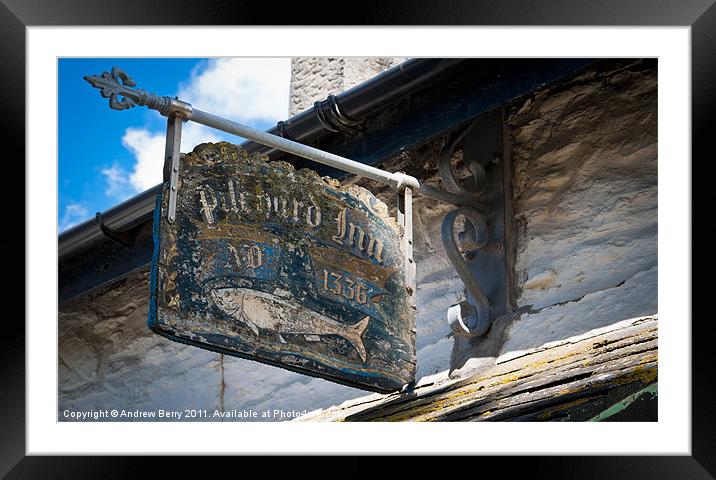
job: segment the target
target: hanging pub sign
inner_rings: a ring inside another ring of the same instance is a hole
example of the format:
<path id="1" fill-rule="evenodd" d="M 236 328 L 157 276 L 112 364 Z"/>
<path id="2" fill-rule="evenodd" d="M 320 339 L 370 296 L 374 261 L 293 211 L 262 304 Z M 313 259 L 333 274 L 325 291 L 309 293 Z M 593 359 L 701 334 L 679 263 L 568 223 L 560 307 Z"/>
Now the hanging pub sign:
<path id="1" fill-rule="evenodd" d="M 155 251 L 153 256 L 149 326 L 153 331 L 175 341 L 300 372 L 363 389 L 383 392 L 394 391 L 415 379 L 415 323 L 414 294 L 404 244 L 404 227 L 388 214 L 387 206 L 362 187 L 345 186 L 305 169 L 296 171 L 288 162 L 267 162 L 264 157 L 250 156 L 240 147 L 226 143 L 199 145 L 192 153 L 182 156 L 176 182 L 166 182 L 158 199 L 154 223 Z M 176 195 L 176 211 L 172 222 L 169 218 L 170 192 Z"/>

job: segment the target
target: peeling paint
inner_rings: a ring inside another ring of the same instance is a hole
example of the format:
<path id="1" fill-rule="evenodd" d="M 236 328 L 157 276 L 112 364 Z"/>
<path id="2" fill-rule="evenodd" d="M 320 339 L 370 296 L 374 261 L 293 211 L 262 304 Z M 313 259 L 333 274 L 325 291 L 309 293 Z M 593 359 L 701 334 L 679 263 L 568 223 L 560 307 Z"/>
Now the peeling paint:
<path id="1" fill-rule="evenodd" d="M 159 217 L 159 255 L 156 312 L 150 312 L 149 326 L 154 332 L 192 345 L 263 362 L 371 390 L 386 391 L 398 389 L 415 379 L 415 317 L 412 294 L 405 288 L 406 275 L 401 226 L 388 213 L 388 207 L 367 190 L 356 185 L 341 186 L 339 182 L 305 169 L 296 171 L 286 162 L 267 162 L 266 157 L 250 156 L 240 147 L 228 143 L 202 144 L 182 158 L 181 185 L 177 193 L 177 222 L 166 221 L 167 198 L 164 194 Z"/>

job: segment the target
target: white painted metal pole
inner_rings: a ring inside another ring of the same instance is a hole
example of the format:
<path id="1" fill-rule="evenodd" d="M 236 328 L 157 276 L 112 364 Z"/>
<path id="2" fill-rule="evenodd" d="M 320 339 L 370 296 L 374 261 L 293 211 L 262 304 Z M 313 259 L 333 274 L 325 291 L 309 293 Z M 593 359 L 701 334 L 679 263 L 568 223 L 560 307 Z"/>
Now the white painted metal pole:
<path id="1" fill-rule="evenodd" d="M 248 139 L 262 144 L 345 171 L 359 175 L 394 187 L 400 190 L 408 186 L 415 191 L 420 190 L 420 184 L 417 178 L 398 172 L 392 173 L 352 160 L 259 130 L 193 108 L 187 118 L 188 120 Z"/>

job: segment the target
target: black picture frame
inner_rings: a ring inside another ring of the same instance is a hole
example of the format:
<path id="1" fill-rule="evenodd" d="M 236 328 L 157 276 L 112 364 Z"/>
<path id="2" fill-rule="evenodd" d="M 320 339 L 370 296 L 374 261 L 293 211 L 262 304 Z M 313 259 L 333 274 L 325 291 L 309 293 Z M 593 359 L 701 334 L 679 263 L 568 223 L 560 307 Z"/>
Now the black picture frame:
<path id="1" fill-rule="evenodd" d="M 301 19 L 310 25 L 461 25 L 692 26 L 692 157 L 708 162 L 707 149 L 710 145 L 710 120 L 716 107 L 716 7 L 713 0 L 676 1 L 656 0 L 545 0 L 504 0 L 500 2 L 485 0 L 462 0 L 444 4 L 414 0 L 351 3 L 343 7 L 312 9 L 304 3 L 272 2 L 158 0 L 147 2 L 128 0 L 114 4 L 96 1 L 0 0 L 1 125 L 4 136 L 4 178 L 12 178 L 18 192 L 5 187 L 4 195 L 24 199 L 25 164 L 17 159 L 25 159 L 25 84 L 26 26 L 135 25 L 289 25 Z M 693 318 L 692 325 L 692 456 L 591 457 L 523 457 L 519 459 L 487 458 L 461 465 L 460 470 L 474 469 L 475 473 L 495 471 L 550 478 L 716 478 L 716 405 L 710 380 L 712 341 L 709 317 Z M 122 457 L 42 457 L 25 455 L 25 327 L 18 314 L 11 315 L 6 311 L 0 360 L 0 475 L 9 478 L 125 478 L 145 469 Z M 4 247 L 7 272 L 24 272 L 19 251 L 32 255 L 25 247 L 25 211 L 7 209 L 4 222 L 13 227 L 0 242 Z M 14 279 L 6 288 L 19 290 L 13 298 L 20 298 L 26 286 L 12 273 Z M 183 468 L 183 461 L 161 461 L 166 475 L 173 468 Z M 136 459 L 146 466 L 158 463 L 150 458 Z M 343 462 L 343 469 L 356 465 L 353 459 Z M 55 160 L 47 158 L 49 173 Z M 48 115 L 54 115 L 54 106 L 48 106 Z"/>

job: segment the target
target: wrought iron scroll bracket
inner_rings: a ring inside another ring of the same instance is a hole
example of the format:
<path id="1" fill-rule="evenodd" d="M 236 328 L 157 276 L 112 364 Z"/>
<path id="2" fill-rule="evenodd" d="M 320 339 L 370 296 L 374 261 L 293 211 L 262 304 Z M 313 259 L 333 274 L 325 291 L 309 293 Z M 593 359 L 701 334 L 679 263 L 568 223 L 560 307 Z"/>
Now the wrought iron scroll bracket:
<path id="1" fill-rule="evenodd" d="M 447 312 L 447 321 L 452 331 L 459 337 L 478 337 L 486 334 L 495 319 L 507 311 L 508 285 L 506 258 L 505 209 L 506 204 L 502 136 L 502 111 L 497 111 L 482 116 L 447 142 L 440 154 L 439 169 L 445 189 L 451 194 L 463 198 L 462 206 L 448 213 L 443 221 L 441 231 L 442 241 L 447 255 L 464 284 L 467 294 L 466 300 L 450 307 Z M 454 153 L 460 144 L 462 157 Z"/>
<path id="2" fill-rule="evenodd" d="M 489 236 L 487 223 L 483 215 L 475 209 L 461 207 L 447 214 L 443 221 L 441 231 L 442 241 L 447 255 L 464 284 L 467 291 L 468 299 L 450 307 L 447 312 L 447 321 L 453 332 L 459 335 L 478 336 L 485 334 L 490 327 L 491 313 L 490 302 L 479 282 L 470 270 L 468 262 L 475 255 L 476 251 L 485 247 Z M 457 221 L 460 217 L 464 218 L 467 229 L 456 232 Z"/>

